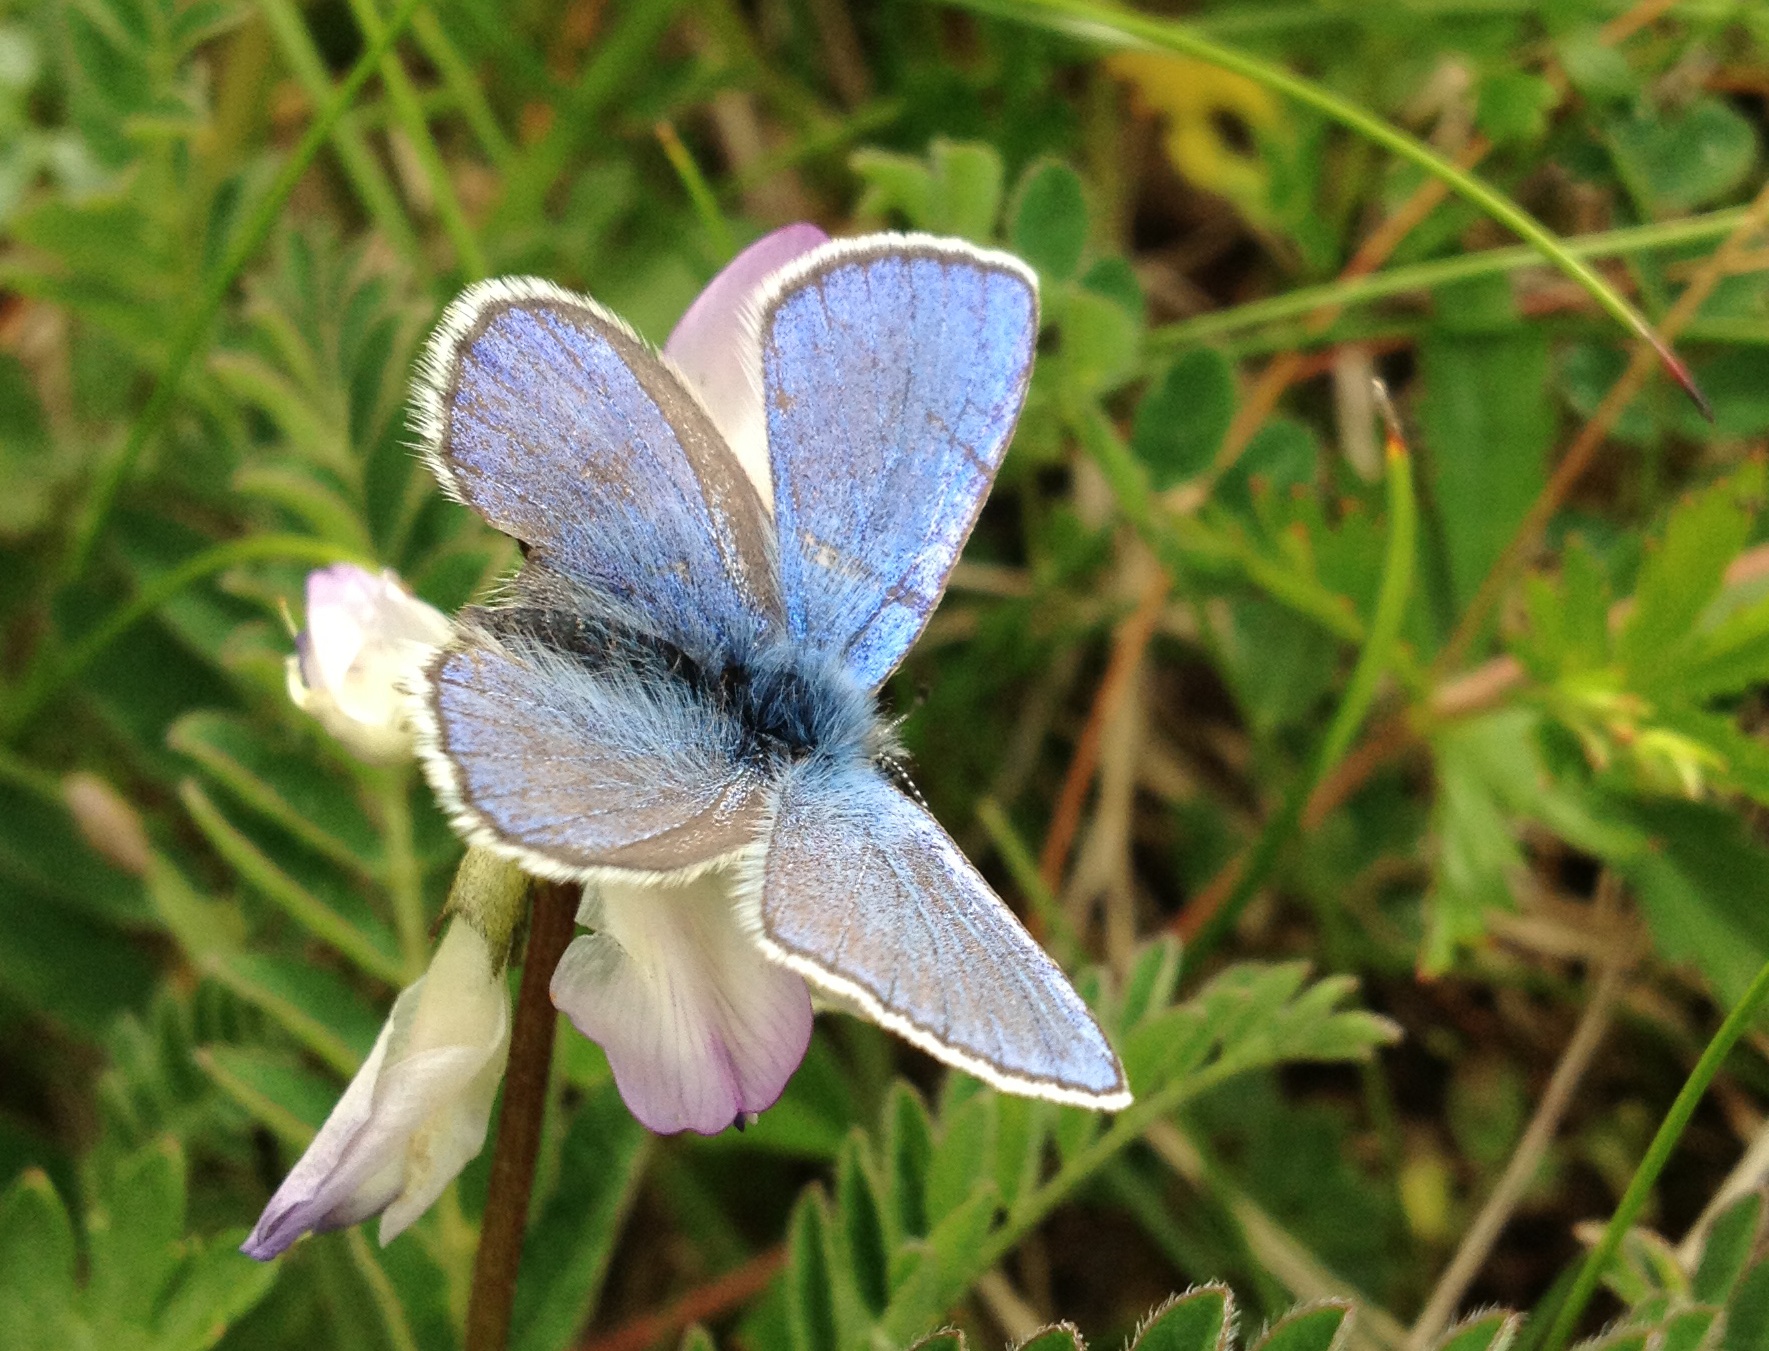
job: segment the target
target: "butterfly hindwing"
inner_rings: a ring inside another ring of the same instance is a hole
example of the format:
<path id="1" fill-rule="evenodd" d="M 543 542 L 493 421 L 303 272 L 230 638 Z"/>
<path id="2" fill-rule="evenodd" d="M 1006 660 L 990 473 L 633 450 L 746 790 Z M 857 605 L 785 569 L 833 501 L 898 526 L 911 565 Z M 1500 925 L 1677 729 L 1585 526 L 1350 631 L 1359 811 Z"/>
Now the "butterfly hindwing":
<path id="1" fill-rule="evenodd" d="M 816 986 L 847 1001 L 925 1050 L 1005 1090 L 1110 1110 L 1130 1102 L 1121 1065 L 1086 1007 L 1065 977 L 932 817 L 869 767 L 808 764 L 784 783 L 762 868 L 757 918 L 764 947 Z"/>
<path id="2" fill-rule="evenodd" d="M 431 660 L 422 697 L 425 763 L 439 795 L 468 839 L 514 857 L 533 873 L 575 879 L 606 867 L 657 874 L 691 870 L 750 846 L 765 823 L 765 796 L 753 773 L 729 755 L 725 737 L 704 706 L 663 681 L 638 679 L 619 669 L 590 670 L 556 650 L 471 629 Z"/>
<path id="3" fill-rule="evenodd" d="M 1019 260 L 949 240 L 888 235 L 831 243 L 802 257 L 780 273 L 760 307 L 763 400 L 773 478 L 781 592 L 789 636 L 819 657 L 834 657 L 867 689 L 877 688 L 901 660 L 929 618 L 999 467 L 1025 396 L 1038 326 L 1035 280 Z"/>
<path id="4" fill-rule="evenodd" d="M 429 346 L 416 392 L 417 420 L 427 457 L 445 488 L 558 572 L 641 612 L 662 636 L 689 650 L 712 652 L 773 629 L 779 610 L 767 511 L 702 407 L 674 373 L 624 324 L 589 300 L 536 280 L 504 279 L 472 287 L 449 308 Z"/>

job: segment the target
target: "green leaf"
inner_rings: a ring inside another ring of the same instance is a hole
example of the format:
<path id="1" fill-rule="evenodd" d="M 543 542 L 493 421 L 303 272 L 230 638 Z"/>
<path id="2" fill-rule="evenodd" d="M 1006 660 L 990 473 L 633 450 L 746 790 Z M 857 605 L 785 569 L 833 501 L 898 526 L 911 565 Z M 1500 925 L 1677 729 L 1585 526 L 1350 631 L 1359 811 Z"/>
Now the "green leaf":
<path id="1" fill-rule="evenodd" d="M 892 211 L 900 212 L 914 229 L 934 229 L 933 213 L 934 181 L 932 172 L 924 161 L 915 157 L 873 149 L 855 151 L 849 161 L 850 168 L 866 187 L 856 210 L 863 215 L 880 215 Z"/>
<path id="2" fill-rule="evenodd" d="M 961 1329 L 942 1329 L 916 1341 L 908 1351 L 969 1351 L 967 1340 Z"/>
<path id="3" fill-rule="evenodd" d="M 1121 1038 L 1172 1004 L 1182 968 L 1182 947 L 1171 934 L 1163 934 L 1139 950 L 1120 996 L 1116 1029 Z"/>
<path id="4" fill-rule="evenodd" d="M 1769 1261 L 1755 1266 L 1740 1280 L 1727 1305 L 1726 1326 L 1722 1343 L 1723 1351 L 1769 1351 Z"/>
<path id="5" fill-rule="evenodd" d="M 1671 649 L 1692 633 L 1702 613 L 1720 591 L 1726 568 L 1743 546 L 1764 491 L 1764 471 L 1761 461 L 1751 461 L 1727 478 L 1684 500 L 1672 511 L 1661 538 L 1648 551 L 1635 589 L 1634 606 L 1617 641 L 1618 654 L 1643 687 L 1651 688 L 1656 667 Z"/>
<path id="6" fill-rule="evenodd" d="M 1617 861 L 1633 857 L 1645 842 L 1639 830 L 1608 803 L 1594 797 L 1577 782 L 1553 775 L 1541 747 L 1541 715 L 1528 707 L 1513 707 L 1443 727 L 1431 741 L 1439 791 L 1433 809 L 1433 831 L 1438 841 L 1431 895 L 1430 928 L 1422 961 L 1427 971 L 1446 970 L 1457 946 L 1481 935 L 1486 911 L 1511 907 L 1510 877 L 1522 864 L 1513 824 L 1519 818 L 1539 822 L 1587 853 Z"/>
<path id="7" fill-rule="evenodd" d="M 312 533 L 365 556 L 374 554 L 372 542 L 358 510 L 327 477 L 311 467 L 282 464 L 244 468 L 234 476 L 234 489 L 243 496 L 254 498 L 281 508 Z"/>
<path id="8" fill-rule="evenodd" d="M 1316 1307 L 1297 1311 L 1278 1320 L 1254 1346 L 1253 1351 L 1332 1351 L 1340 1345 L 1341 1329 L 1347 1326 L 1351 1311 L 1349 1304 L 1335 1301 Z"/>
<path id="9" fill-rule="evenodd" d="M 1751 1193 L 1719 1213 L 1710 1225 L 1691 1287 L 1692 1296 L 1701 1303 L 1722 1304 L 1731 1296 L 1752 1257 L 1765 1203 L 1760 1194 Z"/>
<path id="10" fill-rule="evenodd" d="M 1251 513 L 1256 495 L 1282 496 L 1297 486 L 1311 486 L 1316 482 L 1319 454 L 1313 430 L 1293 419 L 1282 416 L 1271 418 L 1256 432 L 1240 456 L 1218 484 L 1217 497 L 1224 505 L 1243 513 Z"/>
<path id="11" fill-rule="evenodd" d="M 1595 26 L 1567 36 L 1557 45 L 1560 63 L 1574 89 L 1592 104 L 1612 103 L 1633 97 L 1642 81 L 1625 56 L 1612 45 L 1602 41 Z"/>
<path id="12" fill-rule="evenodd" d="M 1031 264 L 1045 283 L 1067 281 L 1077 273 L 1087 237 L 1089 216 L 1081 178 L 1065 164 L 1049 159 L 1035 162 L 1023 174 L 1010 207 L 1010 240 L 1015 251 Z"/>
<path id="13" fill-rule="evenodd" d="M 0 1198 L 0 1325 L 13 1330 L 21 1348 L 49 1350 L 73 1344 L 68 1334 L 75 1288 L 75 1251 L 72 1221 L 45 1173 L 31 1169 L 15 1180 Z"/>
<path id="14" fill-rule="evenodd" d="M 1017 1344 L 1016 1351 L 1087 1351 L 1078 1328 L 1072 1324 L 1063 1322 L 1049 1325 L 1030 1334 Z"/>
<path id="15" fill-rule="evenodd" d="M 1633 888 L 1659 951 L 1667 960 L 1690 962 L 1708 979 L 1723 1002 L 1736 1002 L 1769 955 L 1769 907 L 1764 907 L 1763 878 L 1769 878 L 1769 852 L 1756 843 L 1735 814 L 1712 806 L 1667 801 L 1632 803 L 1629 814 L 1652 842 L 1616 863 Z"/>
<path id="16" fill-rule="evenodd" d="M 882 1156 L 886 1206 L 885 1217 L 887 1239 L 895 1246 L 927 1232 L 926 1188 L 928 1167 L 933 1151 L 931 1123 L 920 1096 L 906 1084 L 899 1082 L 893 1085 L 885 1105 Z"/>
<path id="17" fill-rule="evenodd" d="M 1558 102 L 1558 94 L 1553 84 L 1542 77 L 1518 70 L 1503 70 L 1487 74 L 1480 83 L 1476 119 L 1481 130 L 1497 144 L 1534 142 L 1546 133 L 1549 114 Z"/>
<path id="18" fill-rule="evenodd" d="M 293 1036 L 342 1074 L 352 1075 L 372 1048 L 382 1021 L 350 987 L 325 968 L 279 956 L 242 952 L 215 955 L 205 967 L 219 982 L 271 1016 Z"/>
<path id="19" fill-rule="evenodd" d="M 1689 211 L 1722 198 L 1745 182 L 1757 155 L 1756 134 L 1750 122 L 1721 98 L 1705 95 L 1676 111 L 1637 109 L 1609 118 L 1603 129 L 1618 174 L 1644 213 L 1661 217 Z"/>
<path id="20" fill-rule="evenodd" d="M 184 1228 L 186 1187 L 184 1155 L 175 1142 L 167 1138 L 121 1161 L 88 1214 L 89 1271 L 86 1298 L 96 1320 L 124 1328 L 147 1324 L 160 1293 L 181 1256 L 180 1243 Z"/>
<path id="21" fill-rule="evenodd" d="M 999 1200 L 992 1186 L 979 1187 L 922 1240 L 911 1243 L 905 1251 L 914 1259 L 898 1280 L 890 1303 L 880 1323 L 891 1340 L 901 1342 L 932 1322 L 967 1290 L 982 1273 L 976 1269 L 976 1258 L 992 1226 Z"/>
<path id="22" fill-rule="evenodd" d="M 1660 1332 L 1659 1351 L 1709 1351 L 1713 1344 L 1711 1337 L 1720 1319 L 1720 1311 L 1715 1308 L 1692 1308 L 1674 1312 L 1664 1320 Z"/>
<path id="23" fill-rule="evenodd" d="M 717 1347 L 709 1331 L 701 1323 L 695 1323 L 686 1330 L 678 1346 L 678 1351 L 717 1351 Z"/>
<path id="24" fill-rule="evenodd" d="M 1523 1321 L 1517 1315 L 1500 1311 L 1475 1316 L 1451 1328 L 1436 1344 L 1433 1351 L 1505 1351 L 1514 1342 Z"/>
<path id="25" fill-rule="evenodd" d="M 346 916 L 285 871 L 263 849 L 232 821 L 193 780 L 180 784 L 180 797 L 196 824 L 220 855 L 268 900 L 315 937 L 327 943 L 366 972 L 394 986 L 403 983 L 404 969 L 392 931 L 358 904 L 354 916 Z"/>
<path id="26" fill-rule="evenodd" d="M 1049 360 L 1063 388 L 1074 398 L 1090 398 L 1117 388 L 1133 375 L 1143 330 L 1135 317 L 1115 301 L 1087 289 L 1070 286 L 1047 297 L 1048 318 L 1058 329 L 1060 345 Z"/>
<path id="27" fill-rule="evenodd" d="M 1232 368 L 1225 357 L 1214 348 L 1195 348 L 1183 354 L 1154 382 L 1138 406 L 1131 441 L 1133 451 L 1149 471 L 1150 485 L 1159 492 L 1209 471 L 1232 422 L 1236 398 Z"/>
<path id="28" fill-rule="evenodd" d="M 1234 1311 L 1232 1294 L 1226 1286 L 1209 1285 L 1170 1299 L 1151 1313 L 1138 1330 L 1132 1342 L 1131 1351 L 1223 1351 L 1228 1346 Z"/>
<path id="29" fill-rule="evenodd" d="M 1546 483 L 1546 456 L 1555 430 L 1548 393 L 1551 384 L 1546 334 L 1534 328 L 1490 336 L 1431 334 L 1420 346 L 1420 373 L 1423 391 L 1418 408 L 1422 444 L 1457 609 L 1465 607 Z"/>
<path id="30" fill-rule="evenodd" d="M 1081 278 L 1080 285 L 1092 293 L 1111 300 L 1135 318 L 1139 327 L 1146 323 L 1146 299 L 1140 282 L 1132 265 L 1124 257 L 1108 256 L 1095 262 Z"/>
<path id="31" fill-rule="evenodd" d="M 856 1128 L 842 1150 L 837 1169 L 835 1215 L 839 1221 L 838 1250 L 853 1277 L 857 1295 L 868 1314 L 876 1317 L 888 1304 L 890 1276 L 881 1206 L 866 1158 L 867 1152 L 865 1134 Z"/>
<path id="32" fill-rule="evenodd" d="M 979 1091 L 942 1116 L 939 1141 L 929 1160 L 925 1190 L 927 1221 L 935 1226 L 962 1203 L 975 1188 L 985 1184 L 996 1175 L 996 1140 L 1002 1099 L 993 1092 Z"/>
<path id="33" fill-rule="evenodd" d="M 124 1009 L 138 1005 L 152 993 L 155 963 L 137 939 L 64 905 L 55 895 L 42 893 L 18 880 L 0 876 L 0 991 L 7 1001 L 91 1039 L 98 1039 Z"/>
<path id="34" fill-rule="evenodd" d="M 833 1276 L 828 1232 L 830 1223 L 827 1205 L 820 1190 L 814 1187 L 804 1192 L 794 1209 L 789 1228 L 789 1255 L 786 1273 L 788 1315 L 793 1351 L 842 1351 L 839 1341 L 833 1297 Z"/>
<path id="35" fill-rule="evenodd" d="M 607 1082 L 585 1097 L 572 1119 L 559 1155 L 558 1181 L 529 1230 L 518 1279 L 510 1344 L 514 1351 L 554 1351 L 569 1345 L 595 1314 L 619 1233 L 639 1186 L 650 1151 L 650 1136 L 626 1108 L 614 1083 Z"/>
<path id="36" fill-rule="evenodd" d="M 1054 1115 L 1054 1106 L 1044 1101 L 1015 1096 L 998 1096 L 995 1148 L 995 1181 L 1003 1205 L 1011 1210 L 1020 1199 L 1031 1194 L 1039 1178 L 1044 1156 L 1044 1146 Z"/>
<path id="37" fill-rule="evenodd" d="M 1526 579 L 1525 597 L 1530 632 L 1513 643 L 1513 650 L 1538 678 L 1547 681 L 1608 667 L 1612 646 L 1607 618 L 1611 599 L 1607 578 L 1598 559 L 1582 538 L 1574 535 L 1562 552 L 1557 582 L 1536 575 Z"/>
<path id="38" fill-rule="evenodd" d="M 149 921 L 152 915 L 139 881 L 104 862 L 81 836 L 70 813 L 59 804 L 0 781 L 0 874 L 13 887 L 27 888 L 60 905 L 110 923 L 133 926 Z"/>
<path id="39" fill-rule="evenodd" d="M 155 1321 L 155 1351 L 206 1351 L 220 1341 L 229 1328 L 261 1301 L 281 1274 L 279 1265 L 254 1261 L 237 1250 L 246 1235 L 244 1230 L 224 1232 L 204 1244 L 185 1263 Z"/>
<path id="40" fill-rule="evenodd" d="M 933 186 L 930 226 L 936 232 L 957 235 L 984 244 L 993 238 L 1001 207 L 1005 174 L 999 153 L 988 143 L 935 139 L 930 148 Z"/>
<path id="41" fill-rule="evenodd" d="M 194 1051 L 196 1062 L 228 1097 L 273 1132 L 291 1151 L 304 1150 L 337 1102 L 339 1090 L 335 1081 L 322 1078 L 303 1068 L 294 1055 L 249 1047 L 210 1045 Z"/>
<path id="42" fill-rule="evenodd" d="M 1696 632 L 1678 651 L 1662 655 L 1662 663 L 1654 668 L 1654 685 L 1688 700 L 1702 701 L 1744 690 L 1753 685 L 1769 681 L 1769 595 L 1720 619 L 1711 629 Z"/>
<path id="43" fill-rule="evenodd" d="M 1176 1080 L 1203 1063 L 1214 1041 L 1213 1032 L 1202 1009 L 1190 1001 L 1140 1026 L 1121 1046 L 1121 1055 L 1132 1087 L 1139 1095 L 1159 1084 Z"/>
<path id="44" fill-rule="evenodd" d="M 376 873 L 381 865 L 381 841 L 357 805 L 355 789 L 348 781 L 327 772 L 309 756 L 268 745 L 260 731 L 242 719 L 219 713 L 199 712 L 180 718 L 167 734 L 168 745 L 195 760 L 245 804 L 335 862 L 358 872 Z"/>

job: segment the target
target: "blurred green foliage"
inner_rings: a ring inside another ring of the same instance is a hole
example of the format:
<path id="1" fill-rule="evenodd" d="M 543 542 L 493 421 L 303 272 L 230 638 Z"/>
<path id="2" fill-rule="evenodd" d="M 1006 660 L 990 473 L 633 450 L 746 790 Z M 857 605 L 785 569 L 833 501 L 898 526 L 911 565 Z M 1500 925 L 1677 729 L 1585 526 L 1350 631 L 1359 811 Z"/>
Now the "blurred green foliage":
<path id="1" fill-rule="evenodd" d="M 445 610 L 480 594 L 515 562 L 508 543 L 441 496 L 410 452 L 404 405 L 413 355 L 447 299 L 480 274 L 531 272 L 592 293 L 656 341 L 736 247 L 786 221 L 952 233 L 1019 252 L 1039 273 L 1046 332 L 1016 443 L 937 620 L 891 691 L 928 800 L 1005 893 L 1038 919 L 1124 1053 L 1139 1102 L 1114 1120 L 997 1095 L 844 1015 L 826 1015 L 784 1099 L 740 1136 L 652 1140 L 627 1115 L 594 1045 L 562 1037 L 514 1326 L 522 1351 L 560 1351 L 664 1308 L 654 1339 L 813 1350 L 997 1343 L 1057 1317 L 1146 1351 L 1397 1347 L 1519 1143 L 1598 967 L 1626 965 L 1624 1008 L 1463 1303 L 1553 1307 L 1589 1217 L 1607 1215 L 1718 1016 L 1769 959 L 1769 547 L 1762 454 L 1769 429 L 1769 237 L 1745 233 L 1722 276 L 1702 276 L 1764 182 L 1769 16 L 1757 2 L 1221 0 L 1151 8 L 1423 138 L 1566 236 L 1655 321 L 1692 282 L 1713 284 L 1677 342 L 1715 406 L 1710 425 L 1663 379 L 1605 414 L 1593 467 L 1516 548 L 1566 451 L 1628 364 L 1626 334 L 1527 254 L 1422 291 L 1351 279 L 1333 315 L 1259 307 L 1333 279 L 1426 178 L 1349 130 L 1204 60 L 1108 50 L 1112 10 L 1056 34 L 1047 7 L 993 0 L 985 17 L 922 0 L 314 0 L 0 0 L 0 1339 L 9 1347 L 455 1348 L 487 1181 L 482 1158 L 409 1235 L 380 1251 L 361 1232 L 318 1237 L 266 1268 L 231 1249 L 367 1051 L 394 992 L 418 973 L 460 848 L 413 770 L 359 765 L 287 704 L 285 619 L 308 568 L 339 558 L 389 566 Z M 1769 1098 L 1763 1045 L 1746 1041 L 1605 1279 L 1603 1347 L 1763 1348 L 1769 1316 L 1759 1172 L 1714 1203 Z M 1509 241 L 1468 202 L 1450 197 L 1390 241 L 1378 269 L 1453 261 Z M 1393 550 L 1396 499 L 1367 389 L 1386 378 L 1417 462 L 1419 547 Z M 1036 864 L 1090 724 L 1098 777 L 1059 879 Z M 1531 1345 L 1545 1321 L 1492 1313 L 1412 1342 L 1457 1351 Z M 298 150 L 370 43 L 392 42 L 307 160 Z M 1128 679 L 1104 679 L 1153 584 L 1155 615 Z M 1060 1326 L 1021 1344 L 1080 1351 Z M 1387 633 L 1378 598 L 1408 598 Z"/>

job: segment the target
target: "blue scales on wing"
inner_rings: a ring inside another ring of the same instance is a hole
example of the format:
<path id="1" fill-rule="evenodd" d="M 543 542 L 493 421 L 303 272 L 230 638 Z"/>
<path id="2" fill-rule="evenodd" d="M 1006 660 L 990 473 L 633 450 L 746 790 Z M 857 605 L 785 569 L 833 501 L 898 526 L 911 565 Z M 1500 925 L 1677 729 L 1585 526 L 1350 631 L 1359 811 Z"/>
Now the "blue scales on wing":
<path id="1" fill-rule="evenodd" d="M 590 301 L 542 283 L 504 280 L 476 286 L 451 306 L 429 348 L 417 398 L 428 458 L 445 488 L 499 529 L 529 546 L 530 557 L 646 616 L 662 637 L 703 657 L 771 631 L 778 622 L 777 588 L 766 509 L 700 404 L 655 354 L 618 320 Z"/>
<path id="2" fill-rule="evenodd" d="M 1008 1091 L 1094 1107 L 1117 1109 L 1131 1100 L 1122 1067 L 1077 992 L 933 818 L 870 767 L 812 763 L 790 774 L 783 787 L 762 872 L 759 918 L 763 939 L 781 961 L 934 1055 Z"/>
<path id="3" fill-rule="evenodd" d="M 665 681 L 637 679 L 618 670 L 593 671 L 551 649 L 471 629 L 433 659 L 426 678 L 435 724 L 427 757 L 433 783 L 473 842 L 513 855 L 533 871 L 561 877 L 580 876 L 602 867 L 662 874 L 693 868 L 752 844 L 765 821 L 766 803 L 753 772 L 737 761 L 728 737 L 706 705 Z"/>
<path id="4" fill-rule="evenodd" d="M 817 250 L 794 268 L 761 313 L 762 383 L 773 475 L 781 592 L 789 637 L 820 656 L 837 659 L 864 688 L 876 689 L 897 666 L 932 614 L 1001 462 L 1026 393 L 1038 325 L 1035 285 L 1024 265 L 1004 255 L 916 237 L 880 236 Z"/>
<path id="5" fill-rule="evenodd" d="M 699 404 L 648 347 L 594 303 L 539 282 L 501 281 L 474 288 L 452 306 L 431 343 L 416 400 L 427 456 L 446 490 L 525 545 L 529 561 L 501 599 L 431 661 L 426 672 L 422 749 L 430 779 L 467 837 L 553 876 L 582 876 L 602 867 L 661 873 L 696 867 L 753 843 L 766 815 L 753 770 L 739 763 L 717 718 L 688 692 L 645 669 L 658 653 L 711 670 L 779 629 L 778 592 L 766 509 Z M 595 643 L 561 638 L 560 616 L 587 616 L 600 625 Z"/>

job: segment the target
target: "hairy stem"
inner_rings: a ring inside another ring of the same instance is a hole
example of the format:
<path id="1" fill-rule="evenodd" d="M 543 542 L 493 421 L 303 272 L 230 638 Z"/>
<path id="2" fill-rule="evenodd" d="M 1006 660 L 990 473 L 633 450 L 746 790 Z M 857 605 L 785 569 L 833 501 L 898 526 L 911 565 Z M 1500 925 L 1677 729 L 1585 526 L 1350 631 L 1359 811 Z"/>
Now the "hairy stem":
<path id="1" fill-rule="evenodd" d="M 573 933 L 577 891 L 563 883 L 535 883 L 526 948 L 490 1176 L 489 1191 L 474 1268 L 464 1343 L 466 1351 L 503 1351 L 508 1345 L 511 1315 L 545 1107 L 557 1017 L 548 992 L 551 976 Z"/>

